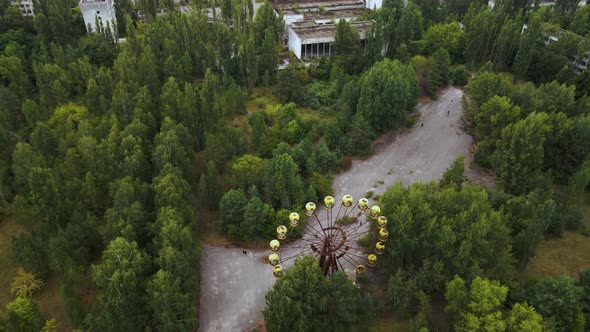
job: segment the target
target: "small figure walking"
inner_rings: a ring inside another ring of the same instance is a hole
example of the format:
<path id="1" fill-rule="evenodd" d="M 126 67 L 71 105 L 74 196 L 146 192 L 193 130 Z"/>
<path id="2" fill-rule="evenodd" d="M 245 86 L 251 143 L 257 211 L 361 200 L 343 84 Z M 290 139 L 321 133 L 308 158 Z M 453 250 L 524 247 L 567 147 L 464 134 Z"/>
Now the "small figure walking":
<path id="1" fill-rule="evenodd" d="M 423 127 L 423 123 L 421 123 L 421 127 Z"/>
<path id="2" fill-rule="evenodd" d="M 449 116 L 450 112 L 450 110 L 447 111 L 447 116 Z"/>
<path id="3" fill-rule="evenodd" d="M 243 254 L 243 255 L 247 255 L 247 251 L 246 250 L 242 250 Z"/>

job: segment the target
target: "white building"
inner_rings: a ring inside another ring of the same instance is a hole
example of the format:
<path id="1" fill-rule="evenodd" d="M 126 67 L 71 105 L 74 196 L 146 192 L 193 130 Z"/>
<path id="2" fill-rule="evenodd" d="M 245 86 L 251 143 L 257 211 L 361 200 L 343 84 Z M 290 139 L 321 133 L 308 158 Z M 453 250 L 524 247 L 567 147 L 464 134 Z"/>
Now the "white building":
<path id="1" fill-rule="evenodd" d="M 97 23 L 102 25 L 106 29 L 108 25 L 115 36 L 116 30 L 115 28 L 117 23 L 114 4 L 113 0 L 79 0 L 79 6 L 83 15 L 84 21 L 87 29 L 89 33 L 96 32 L 97 30 Z"/>
<path id="2" fill-rule="evenodd" d="M 13 0 L 12 2 L 11 0 L 11 5 L 18 7 L 20 11 L 23 16 L 34 16 L 33 0 Z"/>
<path id="3" fill-rule="evenodd" d="M 315 57 L 319 57 L 330 56 L 332 52 L 332 45 L 335 40 L 336 28 L 336 24 L 316 24 L 312 22 L 295 23 L 289 26 L 288 31 L 288 45 L 290 50 L 295 54 L 298 59 L 307 59 Z M 365 38 L 365 32 L 373 25 L 374 21 L 351 21 L 351 26 L 357 29 L 359 33 L 361 46 L 364 46 Z"/>

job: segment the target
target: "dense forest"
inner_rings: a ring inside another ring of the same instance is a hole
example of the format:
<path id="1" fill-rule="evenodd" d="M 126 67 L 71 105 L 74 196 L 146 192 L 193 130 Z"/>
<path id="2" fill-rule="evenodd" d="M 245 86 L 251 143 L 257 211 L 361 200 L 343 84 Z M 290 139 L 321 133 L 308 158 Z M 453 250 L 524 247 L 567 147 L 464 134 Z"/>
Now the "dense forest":
<path id="1" fill-rule="evenodd" d="M 357 288 L 339 273 L 326 280 L 314 259 L 302 259 L 267 293 L 266 328 L 270 331 L 337 331 L 373 329 L 374 312 L 394 312 L 415 331 L 455 329 L 459 331 L 583 331 L 590 326 L 590 270 L 580 271 L 577 280 L 564 276 L 524 282 L 519 277 L 544 240 L 572 231 L 590 235 L 584 224 L 585 193 L 590 181 L 590 71 L 576 72 L 576 63 L 590 52 L 590 6 L 578 6 L 578 1 L 558 0 L 555 6 L 540 7 L 524 0 L 498 0 L 491 9 L 485 1 L 449 0 L 384 1 L 382 8 L 361 18 L 375 21 L 361 48 L 358 31 L 344 19 L 337 24 L 333 55 L 304 66 L 295 61 L 278 71 L 281 59 L 292 57 L 283 45 L 284 23 L 267 1 L 255 12 L 250 0 L 190 1 L 191 13 L 175 12 L 174 1 L 116 1 L 117 27 L 99 26 L 99 32 L 88 35 L 76 0 L 34 0 L 35 18 L 25 17 L 7 0 L 0 0 L 0 229 L 18 229 L 1 245 L 0 271 L 3 289 L 0 295 L 0 331 L 51 331 L 73 329 L 93 331 L 190 331 L 197 328 L 201 244 L 214 227 L 227 239 L 247 243 L 272 238 L 291 210 L 332 193 L 332 178 L 354 158 L 370 155 L 373 140 L 385 133 L 415 124 L 413 112 L 421 96 L 432 98 L 446 85 L 466 86 L 463 103 L 465 128 L 476 138 L 475 166 L 489 170 L 495 176 L 495 188 L 466 183 L 463 158 L 458 159 L 439 182 L 392 186 L 380 199 L 392 238 L 377 274 L 381 280 L 379 298 L 364 279 Z M 64 321 L 56 320 L 36 294 L 49 285 L 66 312 Z M 437 320 L 433 306 L 442 303 L 445 320 Z M 303 289 L 286 302 L 277 294 Z M 544 36 L 559 32 L 559 40 L 545 45 Z M 209 21 L 206 9 L 217 5 L 221 10 Z M 326 304 L 333 292 L 341 294 L 339 303 Z"/>

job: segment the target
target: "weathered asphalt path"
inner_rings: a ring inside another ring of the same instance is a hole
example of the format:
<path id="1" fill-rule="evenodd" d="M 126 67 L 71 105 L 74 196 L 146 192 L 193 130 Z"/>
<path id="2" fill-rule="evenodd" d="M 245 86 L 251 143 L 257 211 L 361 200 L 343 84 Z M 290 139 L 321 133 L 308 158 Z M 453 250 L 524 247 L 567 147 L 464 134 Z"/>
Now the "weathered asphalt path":
<path id="1" fill-rule="evenodd" d="M 471 160 L 469 150 L 473 138 L 461 130 L 460 124 L 462 91 L 453 87 L 445 89 L 438 100 L 420 105 L 418 110 L 422 116 L 413 128 L 379 144 L 374 155 L 366 160 L 354 161 L 350 169 L 336 177 L 333 185 L 337 202 L 345 194 L 351 194 L 356 201 L 371 189 L 375 194 L 381 194 L 390 186 L 399 180 L 406 185 L 419 181 L 428 181 L 439 179 L 442 174 L 461 153 L 465 153 L 467 160 Z M 200 332 L 219 331 L 250 331 L 256 323 L 262 321 L 262 311 L 265 305 L 264 295 L 272 286 L 274 282 L 270 266 L 263 261 L 270 251 L 249 251 L 245 257 L 240 248 L 232 248 L 204 246 L 201 269 Z"/>

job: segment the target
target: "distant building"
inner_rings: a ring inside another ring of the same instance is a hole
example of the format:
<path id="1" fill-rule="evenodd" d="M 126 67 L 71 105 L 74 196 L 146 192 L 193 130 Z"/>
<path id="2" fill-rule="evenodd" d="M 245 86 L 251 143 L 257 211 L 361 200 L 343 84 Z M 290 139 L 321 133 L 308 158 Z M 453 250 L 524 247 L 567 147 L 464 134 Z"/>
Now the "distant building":
<path id="1" fill-rule="evenodd" d="M 10 3 L 14 6 L 18 7 L 20 11 L 23 16 L 34 16 L 33 0 L 14 0 Z"/>
<path id="2" fill-rule="evenodd" d="M 97 23 L 104 28 L 110 27 L 111 30 L 115 36 L 116 30 L 115 28 L 117 23 L 114 4 L 114 0 L 79 0 L 79 6 L 83 16 L 88 33 L 92 33 L 97 31 Z"/>
<path id="3" fill-rule="evenodd" d="M 374 23 L 370 21 L 354 21 L 374 9 L 379 9 L 382 5 L 382 0 L 270 0 L 276 15 L 282 14 L 285 23 L 286 41 L 290 50 L 301 60 L 316 57 L 330 56 L 332 52 L 332 44 L 335 40 L 336 24 L 341 20 L 345 20 L 358 30 L 361 40 L 361 46 L 364 45 L 364 33 Z"/>
<path id="4" fill-rule="evenodd" d="M 288 41 L 289 49 L 300 59 L 307 59 L 317 57 L 331 56 L 332 52 L 332 45 L 335 40 L 336 28 L 336 24 L 318 24 L 306 22 L 296 23 L 289 26 L 288 31 L 289 36 Z M 359 33 L 361 46 L 364 46 L 365 38 L 365 32 L 373 25 L 374 21 L 354 21 L 350 23 L 352 27 L 356 28 Z"/>
<path id="5" fill-rule="evenodd" d="M 574 73 L 578 74 L 582 73 L 588 69 L 590 65 L 590 51 L 580 58 L 578 55 L 570 55 L 569 59 L 573 67 Z M 559 28 L 554 32 L 543 32 L 543 41 L 546 46 L 559 40 L 560 36 L 566 33 L 570 33 L 578 37 L 582 40 L 585 40 L 585 38 L 581 36 L 574 34 L 570 31 L 563 29 Z M 524 24 L 521 30 L 521 34 L 525 32 L 528 28 L 528 24 Z"/>

